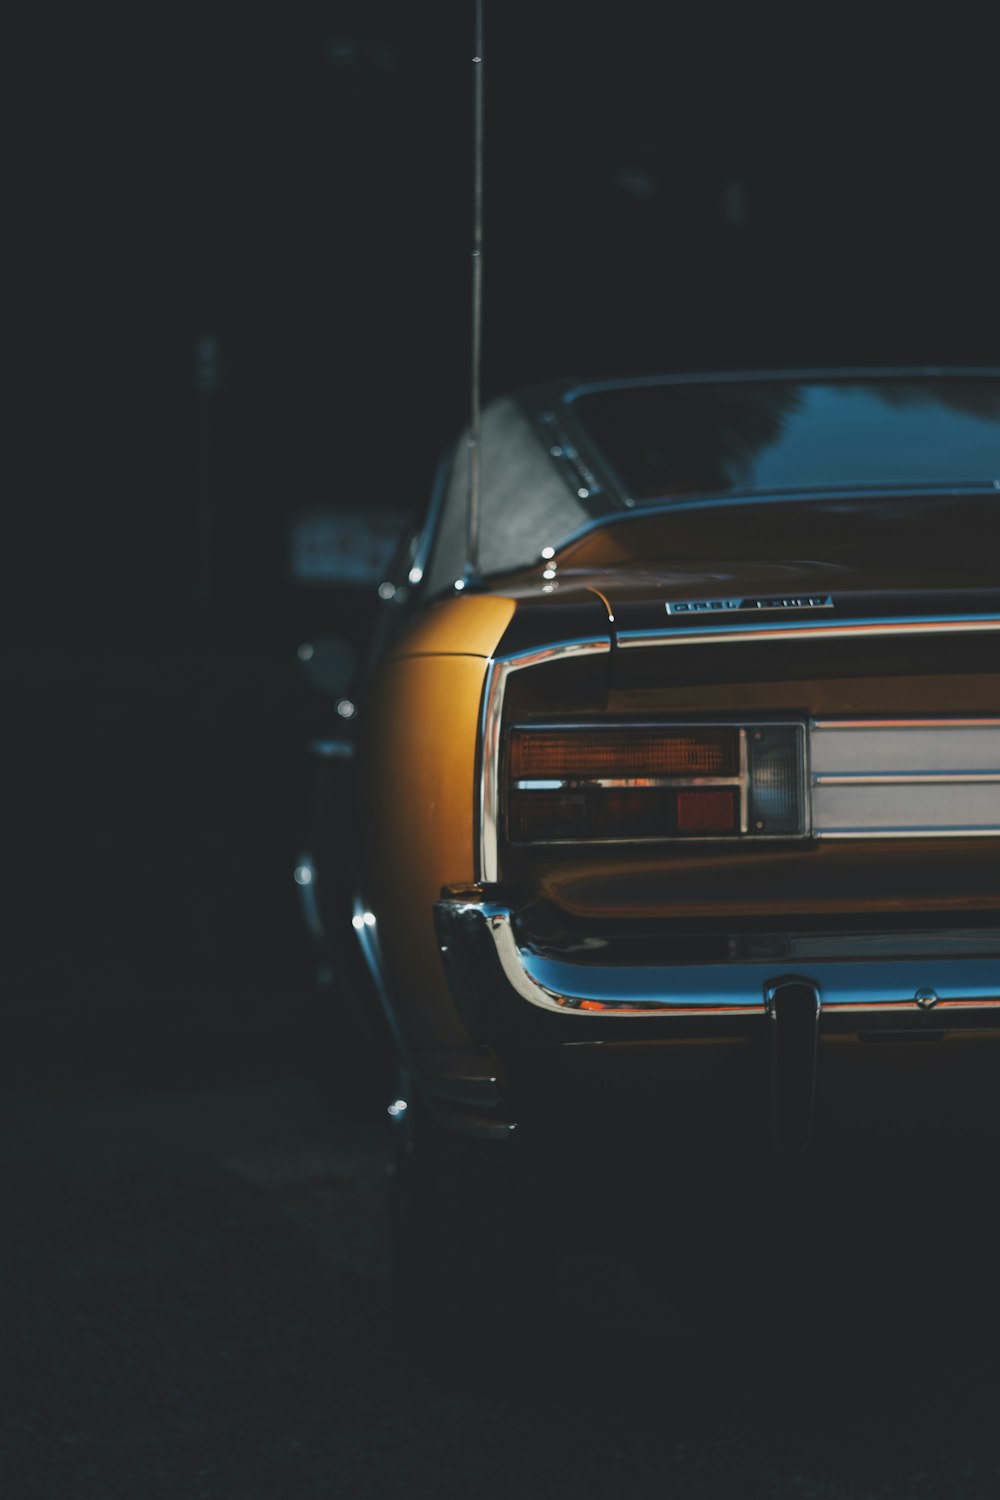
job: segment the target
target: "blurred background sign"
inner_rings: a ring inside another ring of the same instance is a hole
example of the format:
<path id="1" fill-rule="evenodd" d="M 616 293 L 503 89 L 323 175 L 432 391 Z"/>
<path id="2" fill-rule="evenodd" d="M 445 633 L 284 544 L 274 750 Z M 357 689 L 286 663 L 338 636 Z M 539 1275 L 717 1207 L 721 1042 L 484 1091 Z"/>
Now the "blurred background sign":
<path id="1" fill-rule="evenodd" d="M 408 513 L 400 510 L 375 507 L 317 505 L 293 513 L 289 529 L 288 567 L 291 580 L 298 585 L 376 587 L 385 580 L 409 519 Z"/>

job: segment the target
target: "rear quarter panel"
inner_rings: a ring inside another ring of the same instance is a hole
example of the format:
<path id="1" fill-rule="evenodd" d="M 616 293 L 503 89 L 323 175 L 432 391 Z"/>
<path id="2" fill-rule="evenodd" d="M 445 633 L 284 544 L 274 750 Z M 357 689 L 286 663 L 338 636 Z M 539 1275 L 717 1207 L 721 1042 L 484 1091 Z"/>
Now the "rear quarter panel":
<path id="1" fill-rule="evenodd" d="M 489 661 L 514 612 L 513 600 L 489 595 L 473 595 L 446 601 L 419 613 L 377 668 L 367 696 L 360 757 L 363 845 L 361 852 L 362 897 L 376 918 L 389 989 L 410 1048 L 468 1045 L 468 1038 L 455 1013 L 445 982 L 431 912 L 443 885 L 473 882 L 477 739 L 483 686 Z"/>

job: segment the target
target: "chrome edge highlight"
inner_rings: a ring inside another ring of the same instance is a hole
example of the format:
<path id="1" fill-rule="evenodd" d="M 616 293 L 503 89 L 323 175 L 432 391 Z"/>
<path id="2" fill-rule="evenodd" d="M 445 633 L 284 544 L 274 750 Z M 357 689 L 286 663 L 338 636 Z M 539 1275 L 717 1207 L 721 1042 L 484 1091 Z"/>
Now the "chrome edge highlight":
<path id="1" fill-rule="evenodd" d="M 494 658 L 489 662 L 483 692 L 480 731 L 480 763 L 478 812 L 476 832 L 476 879 L 484 883 L 494 883 L 498 880 L 499 786 L 500 736 L 503 705 L 507 682 L 511 673 L 550 661 L 567 659 L 576 656 L 611 654 L 611 637 L 592 637 L 547 646 L 507 657 Z"/>

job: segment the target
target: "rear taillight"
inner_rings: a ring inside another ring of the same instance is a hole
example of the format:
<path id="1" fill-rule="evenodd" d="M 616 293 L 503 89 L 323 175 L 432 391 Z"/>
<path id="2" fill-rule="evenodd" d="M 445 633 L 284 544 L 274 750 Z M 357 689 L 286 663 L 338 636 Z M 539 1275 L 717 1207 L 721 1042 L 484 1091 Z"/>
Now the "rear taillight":
<path id="1" fill-rule="evenodd" d="M 799 837 L 806 831 L 803 732 L 802 725 L 602 725 L 512 727 L 508 734 L 506 752 L 506 826 L 508 839 L 516 843 L 560 843 L 782 837 Z"/>
<path id="2" fill-rule="evenodd" d="M 665 730 L 650 726 L 616 729 L 564 730 L 512 730 L 510 741 L 510 775 L 515 779 L 548 776 L 629 779 L 659 776 L 735 776 L 739 769 L 739 732 L 729 728 L 698 730 Z"/>

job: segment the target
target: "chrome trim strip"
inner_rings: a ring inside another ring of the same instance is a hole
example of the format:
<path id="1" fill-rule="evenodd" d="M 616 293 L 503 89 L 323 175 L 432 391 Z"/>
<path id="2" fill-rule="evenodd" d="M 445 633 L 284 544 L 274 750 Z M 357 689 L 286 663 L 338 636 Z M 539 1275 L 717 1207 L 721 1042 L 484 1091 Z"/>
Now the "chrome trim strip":
<path id="1" fill-rule="evenodd" d="M 492 658 L 488 664 L 483 690 L 480 731 L 479 802 L 476 835 L 476 857 L 477 881 L 494 884 L 498 878 L 498 853 L 500 786 L 500 745 L 503 703 L 508 679 L 513 672 L 548 662 L 584 656 L 611 654 L 611 636 L 579 639 L 538 648 L 508 657 Z"/>
<path id="2" fill-rule="evenodd" d="M 784 367 L 772 370 L 707 371 L 619 377 L 595 381 L 584 381 L 565 389 L 560 398 L 566 404 L 571 404 L 583 396 L 611 391 L 686 385 L 799 383 L 824 381 L 832 383 L 877 382 L 883 380 L 959 380 L 991 379 L 1000 377 L 1000 366 L 958 365 L 940 365 L 898 366 L 888 365 L 872 367 Z"/>
<path id="3" fill-rule="evenodd" d="M 813 786 L 833 785 L 850 786 L 985 784 L 1000 783 L 1000 773 L 971 772 L 967 773 L 913 773 L 875 772 L 864 774 L 845 772 L 814 773 L 811 779 Z"/>
<path id="4" fill-rule="evenodd" d="M 759 1001 L 742 996 L 723 999 L 705 976 L 714 971 L 697 967 L 674 971 L 652 969 L 584 967 L 541 958 L 517 947 L 510 909 L 493 905 L 478 907 L 492 939 L 503 974 L 515 992 L 534 1006 L 564 1015 L 589 1016 L 595 1012 L 580 1008 L 589 1002 L 616 1006 L 601 1015 L 649 1015 L 667 1007 L 673 1015 L 762 1015 L 764 1010 L 763 989 Z M 684 974 L 689 981 L 684 992 L 670 999 L 664 995 L 664 976 L 668 973 Z M 565 982 L 572 976 L 574 983 Z"/>
<path id="5" fill-rule="evenodd" d="M 422 582 L 428 570 L 432 547 L 437 535 L 439 521 L 453 465 L 452 444 L 439 459 L 435 470 L 427 512 L 422 526 L 415 540 L 414 551 L 410 561 L 409 583 L 415 588 Z"/>
<path id="6" fill-rule="evenodd" d="M 669 632 L 659 630 L 618 632 L 617 643 L 620 649 L 716 643 L 720 642 L 746 643 L 782 640 L 885 636 L 916 634 L 944 634 L 1000 631 L 1000 614 L 947 617 L 907 616 L 879 621 L 852 619 L 817 623 L 813 621 L 792 624 L 743 626 L 737 625 L 705 625 L 698 630 Z"/>
<path id="7" fill-rule="evenodd" d="M 1000 838 L 1000 826 L 981 826 L 977 825 L 941 827 L 926 827 L 914 825 L 896 828 L 877 828 L 863 827 L 829 830 L 813 828 L 813 837 L 819 840 L 854 839 L 924 839 L 958 837 L 985 837 Z"/>
<path id="8" fill-rule="evenodd" d="M 500 734 L 507 674 L 500 662 L 492 658 L 488 663 L 484 680 L 479 741 L 478 788 L 478 815 L 474 832 L 474 855 L 477 881 L 494 883 L 498 878 L 499 762 Z"/>
<path id="9" fill-rule="evenodd" d="M 669 731 L 704 730 L 731 730 L 740 728 L 742 720 L 735 716 L 708 716 L 696 719 L 681 719 L 660 717 L 635 719 L 609 715 L 599 719 L 545 720 L 512 722 L 508 727 L 512 730 L 560 732 L 564 731 L 599 730 L 607 732 L 618 730 L 645 730 L 649 729 Z M 782 723 L 802 723 L 802 719 L 774 721 Z"/>
<path id="10" fill-rule="evenodd" d="M 535 1007 L 566 1016 L 728 1016 L 765 1016 L 767 990 L 775 985 L 775 959 L 724 964 L 644 966 L 586 964 L 545 956 L 518 946 L 511 908 L 490 902 L 454 902 L 456 913 L 477 915 L 490 937 L 502 972 L 514 993 Z M 1000 958 L 921 957 L 912 959 L 811 961 L 798 978 L 815 988 L 824 1009 L 842 1013 L 925 1015 L 916 995 L 931 987 L 940 998 L 935 1013 L 943 1007 L 1000 1011 Z M 588 1004 L 609 1007 L 598 1011 L 586 1008 Z"/>
<path id="11" fill-rule="evenodd" d="M 740 796 L 740 835 L 746 835 L 749 831 L 749 772 L 747 738 L 747 731 L 745 727 L 741 727 L 739 731 L 739 774 Z M 808 800 L 803 798 L 803 808 L 807 810 Z"/>
<path id="12" fill-rule="evenodd" d="M 583 501 L 604 495 L 604 486 L 579 451 L 575 443 L 559 422 L 553 410 L 544 410 L 538 418 L 539 425 L 545 430 L 543 440 L 553 461 L 563 480 L 575 495 Z"/>
<path id="13" fill-rule="evenodd" d="M 1000 726 L 1000 718 L 968 716 L 961 718 L 878 719 L 812 719 L 809 726 L 813 730 L 840 730 L 851 729 L 866 730 L 889 729 L 930 728 L 987 728 Z"/>
<path id="14" fill-rule="evenodd" d="M 1000 1010 L 1000 1000 L 992 997 L 983 998 L 965 997 L 955 999 L 939 1000 L 934 1003 L 934 1012 L 961 1010 Z M 870 1013 L 872 1008 L 868 1002 L 834 1000 L 824 1002 L 824 1009 L 830 1009 L 839 1014 L 853 1014 Z M 927 1015 L 926 1001 L 922 1002 L 915 998 L 911 1001 L 906 1001 L 878 1007 L 885 1014 L 907 1014 L 914 1012 Z"/>
<path id="15" fill-rule="evenodd" d="M 653 834 L 612 837 L 564 838 L 546 837 L 542 839 L 521 839 L 511 841 L 514 847 L 522 848 L 573 847 L 582 851 L 598 847 L 630 847 L 636 845 L 658 845 L 662 847 L 707 843 L 718 844 L 741 840 L 739 832 L 735 828 L 731 831 L 700 835 Z M 769 838 L 787 841 L 792 839 L 801 840 L 809 835 L 804 833 L 772 835 L 754 833 L 754 842 Z"/>
<path id="16" fill-rule="evenodd" d="M 526 779 L 511 783 L 514 790 L 523 791 L 603 788 L 608 789 L 718 787 L 742 787 L 743 779 L 739 776 L 724 777 L 700 776 L 656 776 L 632 778 L 606 778 L 575 776 L 556 780 Z"/>
<path id="17" fill-rule="evenodd" d="M 813 813 L 810 781 L 813 773 L 811 721 L 807 721 L 803 727 L 802 743 L 803 749 L 802 757 L 800 791 L 803 801 L 804 817 L 810 836 L 815 836 L 813 821 Z"/>

